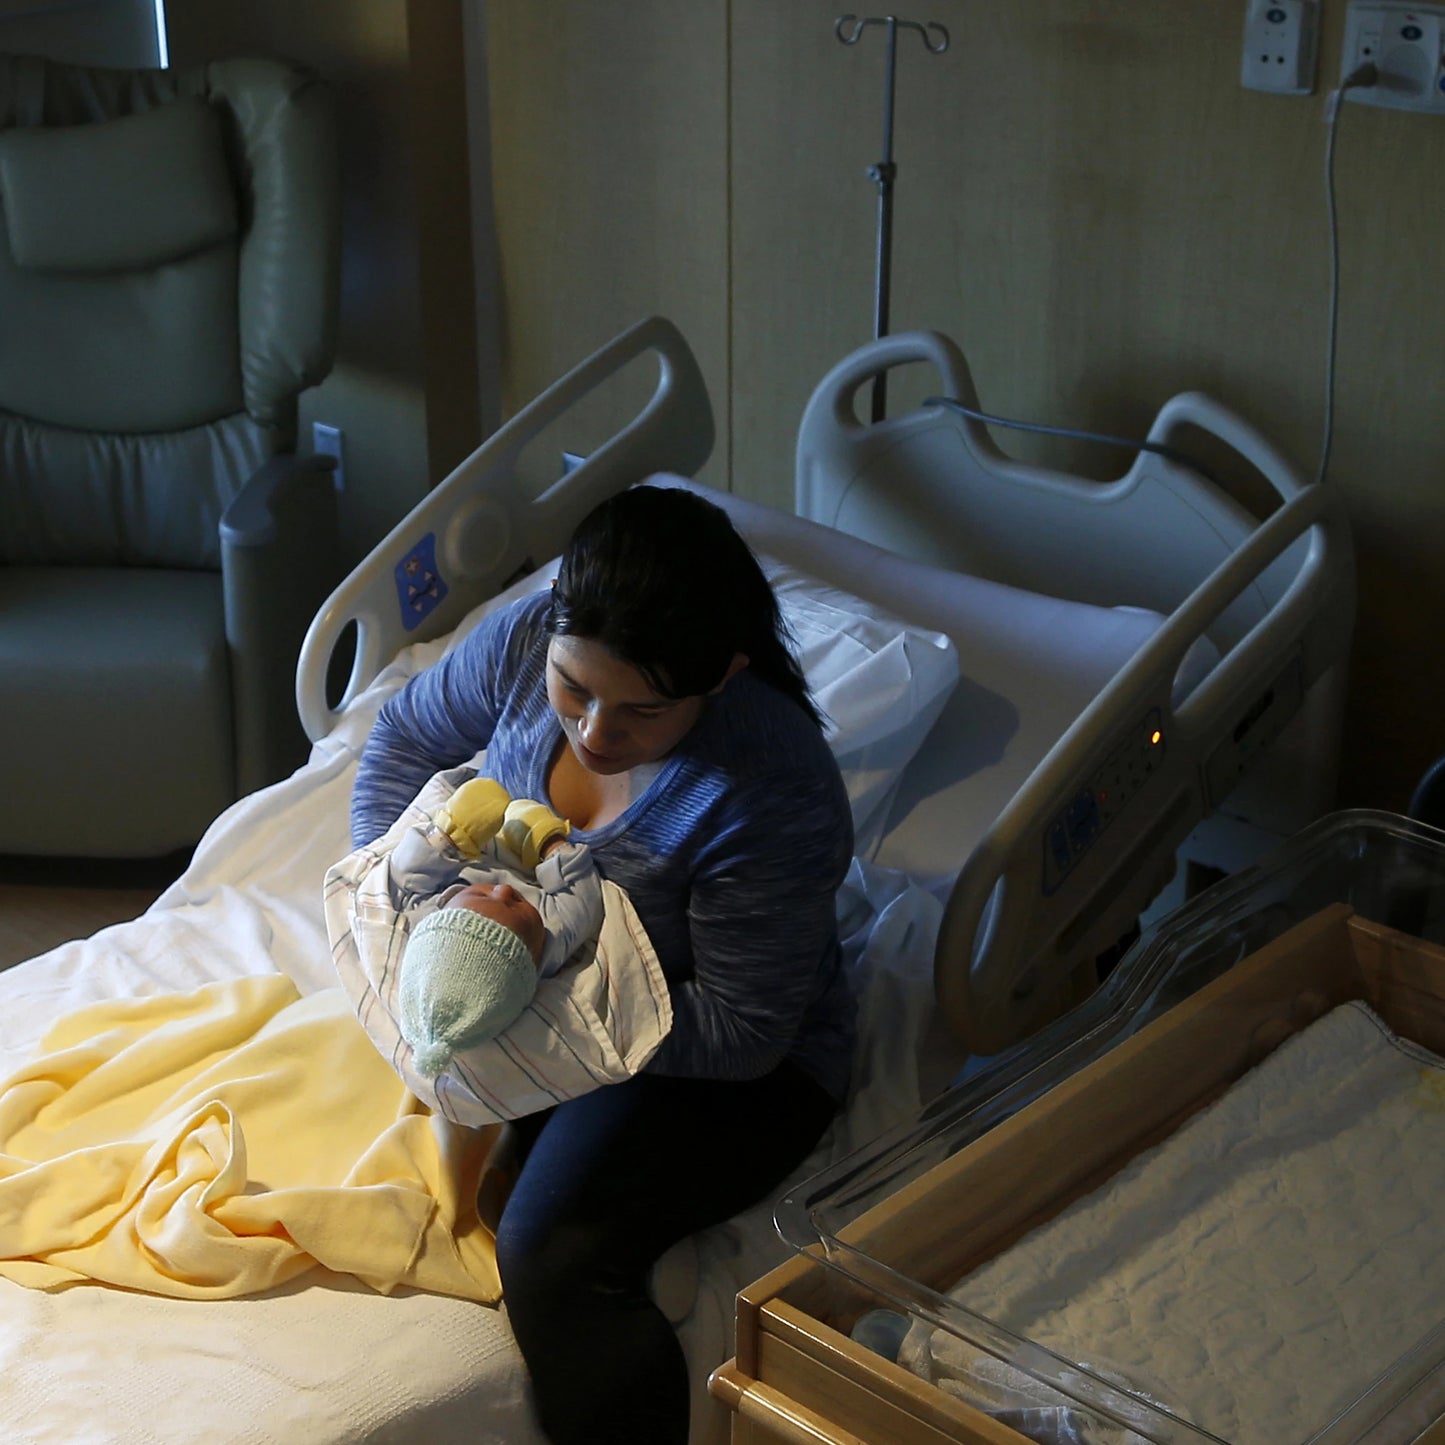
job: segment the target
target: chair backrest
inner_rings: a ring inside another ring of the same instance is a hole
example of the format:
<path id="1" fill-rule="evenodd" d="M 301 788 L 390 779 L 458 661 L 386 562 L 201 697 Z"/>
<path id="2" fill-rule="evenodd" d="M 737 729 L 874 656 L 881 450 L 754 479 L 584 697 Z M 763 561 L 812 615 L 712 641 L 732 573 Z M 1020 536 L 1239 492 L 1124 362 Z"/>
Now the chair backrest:
<path id="1" fill-rule="evenodd" d="M 340 240 L 335 120 L 329 90 L 308 70 L 276 60 L 230 60 L 175 70 L 123 70 L 61 65 L 34 56 L 0 56 L 0 387 L 0 564 L 219 566 L 218 517 L 246 479 L 272 452 L 294 446 L 297 395 L 328 373 L 335 348 Z"/>

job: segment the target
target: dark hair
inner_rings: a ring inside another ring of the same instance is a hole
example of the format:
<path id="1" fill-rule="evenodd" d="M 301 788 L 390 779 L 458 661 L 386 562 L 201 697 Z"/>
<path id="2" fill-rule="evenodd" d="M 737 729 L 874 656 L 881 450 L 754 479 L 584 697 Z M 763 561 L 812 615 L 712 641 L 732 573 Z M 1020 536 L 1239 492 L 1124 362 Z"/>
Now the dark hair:
<path id="1" fill-rule="evenodd" d="M 547 632 L 595 640 L 639 671 L 660 696 L 678 698 L 707 694 L 722 681 L 736 652 L 747 656 L 751 672 L 789 697 L 820 727 L 823 723 L 792 650 L 774 593 L 755 556 L 721 508 L 691 492 L 672 487 L 637 486 L 606 499 L 581 521 L 563 554 L 547 623 Z"/>

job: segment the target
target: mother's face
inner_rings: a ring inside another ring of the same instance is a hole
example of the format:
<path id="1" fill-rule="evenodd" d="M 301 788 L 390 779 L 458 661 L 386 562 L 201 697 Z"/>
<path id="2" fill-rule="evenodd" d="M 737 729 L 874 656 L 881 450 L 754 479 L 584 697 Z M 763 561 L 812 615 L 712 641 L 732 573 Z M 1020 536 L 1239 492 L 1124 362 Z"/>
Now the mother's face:
<path id="1" fill-rule="evenodd" d="M 592 639 L 560 634 L 549 641 L 546 676 L 548 700 L 561 721 L 563 731 L 576 758 L 589 772 L 613 776 L 666 757 L 696 724 L 704 705 L 703 697 L 667 698 L 657 693 L 640 671 Z"/>

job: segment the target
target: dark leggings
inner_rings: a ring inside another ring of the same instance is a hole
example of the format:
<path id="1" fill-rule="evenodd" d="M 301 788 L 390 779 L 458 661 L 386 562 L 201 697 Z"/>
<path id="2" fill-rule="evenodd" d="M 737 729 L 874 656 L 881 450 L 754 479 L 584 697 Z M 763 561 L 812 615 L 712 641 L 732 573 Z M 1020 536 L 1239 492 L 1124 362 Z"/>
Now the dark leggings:
<path id="1" fill-rule="evenodd" d="M 683 1445 L 688 1436 L 689 1392 L 686 1362 L 673 1328 L 648 1295 L 651 1265 L 676 1241 L 759 1202 L 777 1188 L 817 1143 L 837 1107 L 823 1088 L 786 1063 L 762 1079 L 741 1083 L 639 1075 L 517 1122 L 524 1163 L 496 1234 L 497 1256 L 510 1323 L 527 1364 L 542 1425 L 554 1445 L 626 1441 L 633 1445 Z"/>

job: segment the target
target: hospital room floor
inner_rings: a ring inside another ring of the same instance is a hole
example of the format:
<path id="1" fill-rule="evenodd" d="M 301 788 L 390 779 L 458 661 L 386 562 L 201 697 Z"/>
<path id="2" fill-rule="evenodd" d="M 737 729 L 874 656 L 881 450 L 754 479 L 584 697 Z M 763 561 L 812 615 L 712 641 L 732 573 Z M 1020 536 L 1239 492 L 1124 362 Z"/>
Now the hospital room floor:
<path id="1" fill-rule="evenodd" d="M 181 873 L 187 860 L 184 854 L 155 860 L 106 860 L 42 859 L 0 855 L 0 970 L 69 941 L 87 936 L 106 926 L 135 918 Z"/>

